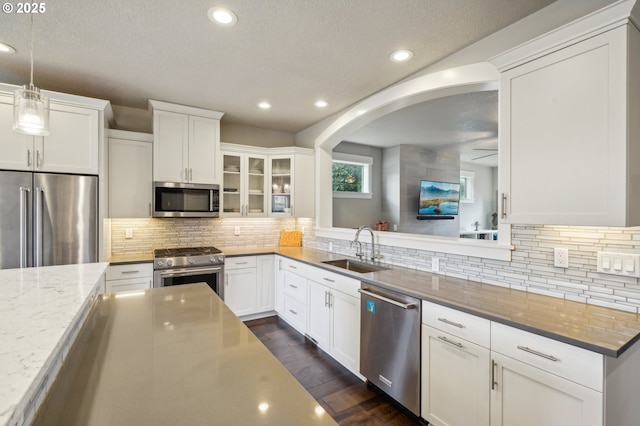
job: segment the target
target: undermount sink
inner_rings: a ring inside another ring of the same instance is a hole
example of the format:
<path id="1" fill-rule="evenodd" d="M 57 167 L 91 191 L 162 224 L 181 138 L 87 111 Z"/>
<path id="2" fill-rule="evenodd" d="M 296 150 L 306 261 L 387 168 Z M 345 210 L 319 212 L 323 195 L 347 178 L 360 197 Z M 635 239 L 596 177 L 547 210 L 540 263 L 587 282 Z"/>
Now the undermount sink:
<path id="1" fill-rule="evenodd" d="M 336 259 L 338 260 L 323 261 L 322 263 L 338 267 L 355 272 L 362 273 L 374 272 L 379 271 L 391 269 L 384 266 L 371 264 L 352 260 L 350 259 Z"/>

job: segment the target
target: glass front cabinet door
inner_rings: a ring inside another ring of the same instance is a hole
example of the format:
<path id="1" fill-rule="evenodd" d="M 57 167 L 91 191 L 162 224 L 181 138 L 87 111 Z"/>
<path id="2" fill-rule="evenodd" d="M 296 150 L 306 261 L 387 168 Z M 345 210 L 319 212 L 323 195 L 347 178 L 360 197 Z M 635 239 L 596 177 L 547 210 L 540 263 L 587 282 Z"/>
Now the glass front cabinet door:
<path id="1" fill-rule="evenodd" d="M 269 202 L 269 215 L 279 217 L 292 217 L 293 201 L 292 197 L 293 189 L 293 156 L 272 156 L 270 159 L 270 184 L 269 189 L 270 193 Z"/>
<path id="2" fill-rule="evenodd" d="M 266 216 L 265 175 L 266 157 L 246 154 L 224 153 L 223 160 L 222 217 L 252 217 Z"/>

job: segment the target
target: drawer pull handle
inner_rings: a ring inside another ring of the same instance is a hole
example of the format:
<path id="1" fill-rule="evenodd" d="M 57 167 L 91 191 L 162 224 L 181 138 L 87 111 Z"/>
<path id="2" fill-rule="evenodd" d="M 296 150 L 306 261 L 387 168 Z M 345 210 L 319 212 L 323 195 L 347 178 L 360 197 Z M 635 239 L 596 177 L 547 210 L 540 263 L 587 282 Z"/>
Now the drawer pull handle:
<path id="1" fill-rule="evenodd" d="M 120 272 L 123 274 L 127 274 L 138 273 L 141 271 L 137 270 L 131 270 L 127 271 L 124 271 Z"/>
<path id="2" fill-rule="evenodd" d="M 297 285 L 289 284 L 289 286 L 295 289 L 299 288 L 296 286 Z"/>
<path id="3" fill-rule="evenodd" d="M 293 310 L 289 309 L 291 310 L 288 311 L 295 315 L 297 315 L 297 312 Z"/>
<path id="4" fill-rule="evenodd" d="M 446 323 L 446 324 L 454 326 L 458 328 L 465 328 L 465 326 L 459 323 L 453 322 L 444 318 L 438 318 L 438 322 L 439 321 Z"/>
<path id="5" fill-rule="evenodd" d="M 333 283 L 335 282 L 335 280 L 328 278 L 324 277 L 323 280 Z"/>
<path id="6" fill-rule="evenodd" d="M 250 263 L 246 261 L 244 262 L 236 262 L 236 265 L 242 265 Z"/>
<path id="7" fill-rule="evenodd" d="M 447 343 L 457 347 L 459 348 L 463 348 L 463 346 L 461 343 L 452 341 L 443 336 L 438 336 L 438 340 L 439 339 Z"/>
<path id="8" fill-rule="evenodd" d="M 495 373 L 497 365 L 498 364 L 494 361 L 496 360 L 492 360 L 492 364 L 491 369 L 492 369 L 491 374 L 491 389 L 494 390 L 495 390 L 495 388 L 498 384 L 496 379 L 496 375 Z"/>
<path id="9" fill-rule="evenodd" d="M 288 265 L 289 268 L 293 269 L 297 269 L 297 267 L 292 265 Z"/>
<path id="10" fill-rule="evenodd" d="M 521 350 L 532 354 L 552 361 L 555 362 L 559 361 L 559 359 L 551 355 L 545 354 L 541 352 L 534 350 L 524 346 L 517 346 L 517 348 Z"/>

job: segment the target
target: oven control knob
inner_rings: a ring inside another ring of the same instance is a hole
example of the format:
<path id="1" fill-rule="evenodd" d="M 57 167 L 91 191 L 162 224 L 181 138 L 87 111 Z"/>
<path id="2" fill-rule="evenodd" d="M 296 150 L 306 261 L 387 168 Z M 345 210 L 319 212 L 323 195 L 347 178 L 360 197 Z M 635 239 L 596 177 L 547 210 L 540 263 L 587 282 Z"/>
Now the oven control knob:
<path id="1" fill-rule="evenodd" d="M 216 259 L 216 257 L 214 256 L 210 256 L 210 261 L 211 263 L 215 263 Z"/>
<path id="2" fill-rule="evenodd" d="M 157 266 L 161 267 L 164 266 L 164 262 L 162 260 L 158 260 L 157 262 Z"/>
<path id="3" fill-rule="evenodd" d="M 174 263 L 172 259 L 168 259 L 166 262 L 167 266 L 169 267 L 173 266 L 173 262 Z"/>
<path id="4" fill-rule="evenodd" d="M 189 264 L 195 264 L 196 262 L 197 261 L 193 258 L 189 258 L 188 260 Z"/>

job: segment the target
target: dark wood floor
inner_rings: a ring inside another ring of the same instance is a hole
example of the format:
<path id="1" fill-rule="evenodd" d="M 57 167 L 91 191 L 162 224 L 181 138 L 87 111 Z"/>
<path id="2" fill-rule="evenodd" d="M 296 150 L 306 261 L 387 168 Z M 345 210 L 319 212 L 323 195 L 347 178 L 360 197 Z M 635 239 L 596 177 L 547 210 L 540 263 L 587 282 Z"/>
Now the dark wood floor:
<path id="1" fill-rule="evenodd" d="M 364 383 L 332 358 L 306 339 L 277 316 L 244 322 L 250 329 L 311 394 L 340 425 L 383 425 L 387 426 L 404 425 L 423 425 L 427 424 L 400 407 L 387 396 Z"/>

